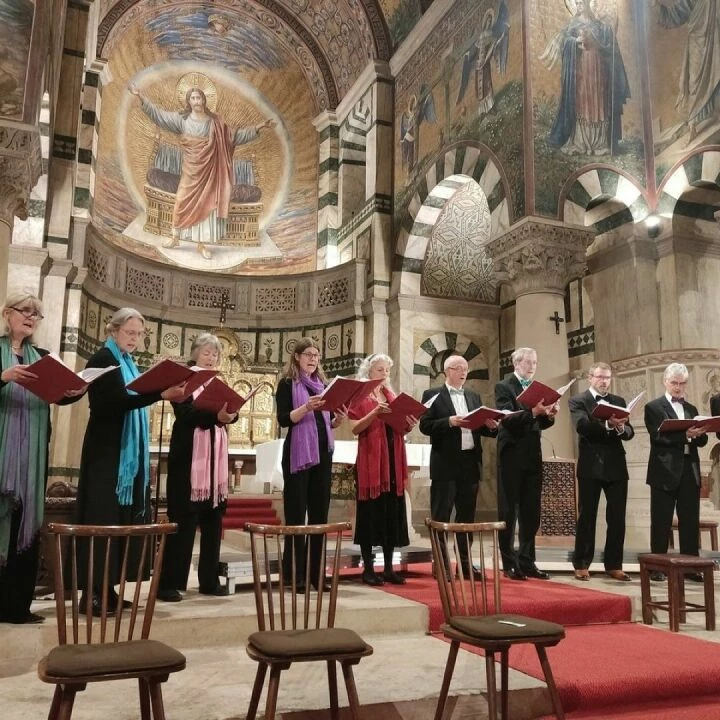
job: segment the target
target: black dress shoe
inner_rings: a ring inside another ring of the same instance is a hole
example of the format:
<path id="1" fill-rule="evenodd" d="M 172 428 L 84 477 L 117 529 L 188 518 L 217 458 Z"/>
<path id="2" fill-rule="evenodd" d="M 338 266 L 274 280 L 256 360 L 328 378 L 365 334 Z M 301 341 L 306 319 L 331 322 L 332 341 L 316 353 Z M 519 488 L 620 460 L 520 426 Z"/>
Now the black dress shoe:
<path id="1" fill-rule="evenodd" d="M 183 597 L 179 591 L 175 589 L 168 589 L 164 590 L 158 590 L 157 595 L 157 599 L 166 602 L 178 602 L 183 600 Z"/>
<path id="2" fill-rule="evenodd" d="M 204 595 L 219 596 L 224 596 L 228 595 L 227 589 L 218 584 L 212 588 L 200 588 L 199 593 Z"/>
<path id="3" fill-rule="evenodd" d="M 383 578 L 378 575 L 372 569 L 363 570 L 361 577 L 363 583 L 372 586 L 380 586 L 384 584 Z"/>
<path id="4" fill-rule="evenodd" d="M 331 590 L 331 586 L 330 581 L 326 578 L 325 578 L 322 584 L 322 588 L 323 592 L 328 592 Z M 319 590 L 318 586 L 316 582 L 312 582 L 311 585 L 314 590 L 319 591 Z"/>
<path id="5" fill-rule="evenodd" d="M 400 585 L 405 584 L 406 580 L 404 577 L 400 575 L 392 569 L 388 570 L 384 570 L 383 577 L 384 582 L 391 584 Z"/>
<path id="6" fill-rule="evenodd" d="M 662 582 L 666 580 L 666 576 L 663 572 L 659 571 L 652 571 L 650 574 L 650 579 L 651 581 Z"/>
<path id="7" fill-rule="evenodd" d="M 523 573 L 529 578 L 544 580 L 550 580 L 550 574 L 535 567 L 533 567 L 527 570 L 523 570 Z"/>
<path id="8" fill-rule="evenodd" d="M 704 583 L 704 577 L 702 573 L 696 572 L 685 573 L 685 579 L 690 581 Z"/>
<path id="9" fill-rule="evenodd" d="M 484 578 L 482 573 L 478 567 L 473 566 L 472 569 L 466 568 L 462 568 L 462 574 L 464 579 L 470 579 L 472 575 L 473 580 L 483 580 Z M 460 573 L 458 569 L 457 576 L 459 577 Z"/>
<path id="10" fill-rule="evenodd" d="M 526 574 L 518 568 L 512 567 L 504 571 L 504 576 L 512 580 L 526 581 L 528 578 Z"/>

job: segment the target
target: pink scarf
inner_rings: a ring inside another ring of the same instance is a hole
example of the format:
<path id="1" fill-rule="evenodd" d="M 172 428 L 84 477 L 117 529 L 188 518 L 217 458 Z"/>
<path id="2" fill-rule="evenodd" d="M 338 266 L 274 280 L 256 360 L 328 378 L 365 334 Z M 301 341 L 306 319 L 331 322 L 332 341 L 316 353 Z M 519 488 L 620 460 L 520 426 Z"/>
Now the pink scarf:
<path id="1" fill-rule="evenodd" d="M 204 501 L 210 499 L 211 479 L 211 450 L 212 446 L 211 433 L 215 431 L 214 456 L 215 481 L 213 485 L 213 507 L 217 507 L 219 503 L 227 498 L 228 490 L 228 441 L 226 428 L 222 425 L 217 425 L 207 430 L 195 428 L 193 438 L 192 460 L 190 476 L 191 492 L 191 501 L 195 502 Z M 200 386 L 193 394 L 193 401 L 203 391 L 205 386 Z"/>

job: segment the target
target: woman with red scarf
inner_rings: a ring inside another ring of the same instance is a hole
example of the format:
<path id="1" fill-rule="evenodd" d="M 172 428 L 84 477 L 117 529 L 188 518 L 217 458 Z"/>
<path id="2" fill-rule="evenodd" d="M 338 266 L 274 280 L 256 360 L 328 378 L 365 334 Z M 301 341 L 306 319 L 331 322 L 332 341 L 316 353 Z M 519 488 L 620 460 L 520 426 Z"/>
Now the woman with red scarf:
<path id="1" fill-rule="evenodd" d="M 283 448 L 282 464 L 284 483 L 283 494 L 284 516 L 286 525 L 322 524 L 327 523 L 330 499 L 332 454 L 334 447 L 333 428 L 337 427 L 345 416 L 341 412 L 332 417 L 330 412 L 322 410 L 325 401 L 319 397 L 325 387 L 326 379 L 320 364 L 321 355 L 317 343 L 311 338 L 302 338 L 296 344 L 284 374 L 276 389 L 276 405 L 278 425 L 288 429 Z M 321 572 L 322 537 L 317 536 L 311 545 L 310 558 L 310 583 L 317 589 Z M 303 589 L 305 584 L 304 544 L 295 537 L 296 588 Z M 287 541 L 283 555 L 283 570 L 285 581 L 292 580 L 292 543 Z"/>
<path id="2" fill-rule="evenodd" d="M 385 583 L 404 584 L 406 579 L 394 571 L 392 561 L 394 548 L 409 545 L 406 507 L 404 493 L 408 478 L 407 461 L 403 436 L 381 420 L 381 415 L 389 411 L 388 404 L 396 397 L 389 385 L 389 375 L 393 362 L 386 354 L 373 354 L 364 360 L 357 373 L 358 379 L 380 379 L 384 381 L 374 393 L 351 407 L 349 416 L 354 422 L 352 431 L 358 438 L 358 446 L 356 466 L 357 498 L 354 542 L 360 546 L 364 565 L 362 582 L 375 586 Z M 384 558 L 384 571 L 381 577 L 374 572 L 373 546 L 382 546 Z M 416 418 L 407 416 L 407 433 L 417 422 Z"/>

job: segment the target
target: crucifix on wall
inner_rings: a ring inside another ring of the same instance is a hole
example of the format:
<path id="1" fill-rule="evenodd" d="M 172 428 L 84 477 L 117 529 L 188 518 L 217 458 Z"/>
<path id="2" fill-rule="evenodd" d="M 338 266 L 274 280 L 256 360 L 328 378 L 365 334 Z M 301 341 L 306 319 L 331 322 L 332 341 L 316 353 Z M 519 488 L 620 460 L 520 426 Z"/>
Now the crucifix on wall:
<path id="1" fill-rule="evenodd" d="M 551 322 L 555 323 L 555 331 L 556 335 L 560 335 L 560 323 L 565 322 L 565 319 L 558 314 L 557 309 L 553 315 L 548 318 Z"/>
<path id="2" fill-rule="evenodd" d="M 223 291 L 221 297 L 220 302 L 213 300 L 212 307 L 220 309 L 219 325 L 222 329 L 226 321 L 226 314 L 227 310 L 235 310 L 235 304 L 229 302 L 229 295 L 227 291 Z"/>

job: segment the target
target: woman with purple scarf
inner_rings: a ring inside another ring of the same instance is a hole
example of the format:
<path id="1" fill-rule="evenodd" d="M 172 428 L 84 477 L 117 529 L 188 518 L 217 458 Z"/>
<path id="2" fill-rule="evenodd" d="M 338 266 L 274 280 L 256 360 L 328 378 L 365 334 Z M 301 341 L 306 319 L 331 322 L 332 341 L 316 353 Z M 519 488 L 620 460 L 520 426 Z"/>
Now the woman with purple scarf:
<path id="1" fill-rule="evenodd" d="M 319 396 L 325 387 L 326 379 L 320 364 L 320 349 L 312 338 L 302 338 L 296 344 L 283 377 L 279 382 L 276 393 L 277 420 L 280 426 L 289 428 L 284 443 L 282 464 L 284 481 L 283 498 L 285 521 L 286 525 L 322 524 L 327 522 L 330 498 L 332 456 L 334 445 L 332 429 L 338 426 L 345 416 L 342 412 L 334 416 L 322 409 L 324 402 Z M 310 554 L 310 584 L 316 589 L 325 572 L 320 568 L 322 537 L 317 537 L 318 544 L 312 543 Z M 303 590 L 305 583 L 304 546 L 295 540 L 296 587 Z M 287 542 L 283 556 L 283 571 L 286 582 L 292 579 L 292 543 Z"/>
<path id="2" fill-rule="evenodd" d="M 50 432 L 49 405 L 16 381 L 31 381 L 38 377 L 26 368 L 48 352 L 32 344 L 32 336 L 43 316 L 41 301 L 26 291 L 8 296 L 2 311 L 6 332 L 0 339 L 0 617 L 0 621 L 19 624 L 43 622 L 44 618 L 30 611 L 37 576 L 39 531 L 43 521 Z M 60 404 L 75 402 L 84 391 L 68 393 Z"/>

